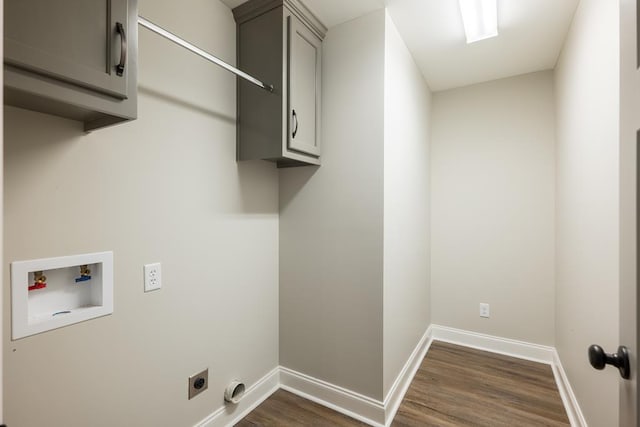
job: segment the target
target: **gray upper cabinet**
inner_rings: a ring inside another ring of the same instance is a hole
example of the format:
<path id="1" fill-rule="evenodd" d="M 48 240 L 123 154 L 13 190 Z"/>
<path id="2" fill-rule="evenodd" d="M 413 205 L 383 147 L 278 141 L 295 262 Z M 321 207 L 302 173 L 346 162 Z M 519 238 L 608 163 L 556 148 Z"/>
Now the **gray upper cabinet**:
<path id="1" fill-rule="evenodd" d="M 320 157 L 319 128 L 320 112 L 321 54 L 321 42 L 303 23 L 293 16 L 288 16 L 289 62 L 289 104 L 291 111 L 291 128 L 289 132 L 288 143 L 289 149 L 294 150 L 313 156 Z"/>
<path id="2" fill-rule="evenodd" d="M 262 159 L 276 162 L 281 167 L 308 165 L 319 165 L 321 153 L 320 145 L 322 42 L 327 29 L 298 0 L 251 0 L 233 10 L 238 30 L 238 64 L 239 68 L 274 86 L 274 91 L 270 93 L 243 80 L 238 80 L 238 141 L 237 154 L 238 160 Z"/>
<path id="3" fill-rule="evenodd" d="M 84 122 L 86 131 L 137 118 L 137 0 L 4 0 L 4 57 L 5 103 L 77 120 Z"/>

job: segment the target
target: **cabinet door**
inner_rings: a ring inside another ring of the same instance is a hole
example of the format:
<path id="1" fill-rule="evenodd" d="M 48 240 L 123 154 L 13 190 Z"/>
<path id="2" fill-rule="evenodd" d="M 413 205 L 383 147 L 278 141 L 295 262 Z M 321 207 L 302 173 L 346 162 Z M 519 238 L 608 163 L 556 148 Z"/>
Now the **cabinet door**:
<path id="1" fill-rule="evenodd" d="M 5 63 L 36 73 L 122 99 L 127 98 L 126 34 L 128 30 L 127 7 L 128 0 L 5 0 L 4 47 L 4 59 Z M 119 64 L 125 65 L 120 75 L 116 68 Z"/>
<path id="2" fill-rule="evenodd" d="M 288 149 L 315 156 L 320 156 L 320 105 L 321 71 L 321 41 L 303 24 L 294 16 L 288 16 L 289 48 L 288 62 L 289 66 L 289 129 L 287 141 Z"/>

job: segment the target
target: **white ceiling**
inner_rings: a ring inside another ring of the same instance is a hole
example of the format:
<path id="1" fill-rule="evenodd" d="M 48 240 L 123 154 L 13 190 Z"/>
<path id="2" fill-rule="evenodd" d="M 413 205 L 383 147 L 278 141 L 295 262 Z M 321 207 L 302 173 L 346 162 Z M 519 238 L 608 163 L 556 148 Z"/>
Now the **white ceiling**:
<path id="1" fill-rule="evenodd" d="M 434 91 L 517 75 L 530 72 L 554 68 L 579 0 L 498 0 L 498 16 L 499 36 L 467 45 L 457 0 L 388 0 L 389 13 L 431 88 Z"/>
<path id="2" fill-rule="evenodd" d="M 499 36 L 468 45 L 466 42 L 457 0 L 302 0 L 328 28 L 358 17 L 386 6 L 390 15 L 432 90 L 436 91 L 542 70 L 554 68 L 579 0 L 498 0 L 498 16 Z M 246 0 L 221 0 L 232 9 Z"/>

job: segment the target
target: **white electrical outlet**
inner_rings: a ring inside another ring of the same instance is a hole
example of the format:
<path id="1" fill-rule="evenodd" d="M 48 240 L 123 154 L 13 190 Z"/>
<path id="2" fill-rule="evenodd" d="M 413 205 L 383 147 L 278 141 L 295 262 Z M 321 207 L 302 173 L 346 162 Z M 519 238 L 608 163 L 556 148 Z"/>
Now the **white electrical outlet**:
<path id="1" fill-rule="evenodd" d="M 480 303 L 480 317 L 489 318 L 490 316 L 490 305 L 487 303 Z"/>
<path id="2" fill-rule="evenodd" d="M 147 292 L 159 289 L 161 288 L 161 263 L 155 263 L 151 264 L 144 265 L 144 291 Z"/>

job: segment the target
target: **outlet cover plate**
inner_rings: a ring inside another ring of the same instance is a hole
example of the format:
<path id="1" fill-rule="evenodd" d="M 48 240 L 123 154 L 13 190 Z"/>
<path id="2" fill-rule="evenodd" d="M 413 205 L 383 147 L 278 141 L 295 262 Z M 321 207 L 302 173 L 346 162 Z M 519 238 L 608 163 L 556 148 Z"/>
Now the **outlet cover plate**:
<path id="1" fill-rule="evenodd" d="M 188 382 L 188 398 L 189 400 L 196 396 L 208 388 L 208 368 L 200 372 L 189 377 Z"/>
<path id="2" fill-rule="evenodd" d="M 153 264 L 148 264 L 144 265 L 144 291 L 147 292 L 153 291 L 161 288 L 162 284 L 161 279 L 161 263 L 155 263 Z"/>
<path id="3" fill-rule="evenodd" d="M 491 317 L 490 316 L 490 305 L 487 303 L 480 303 L 480 317 L 487 318 Z"/>

